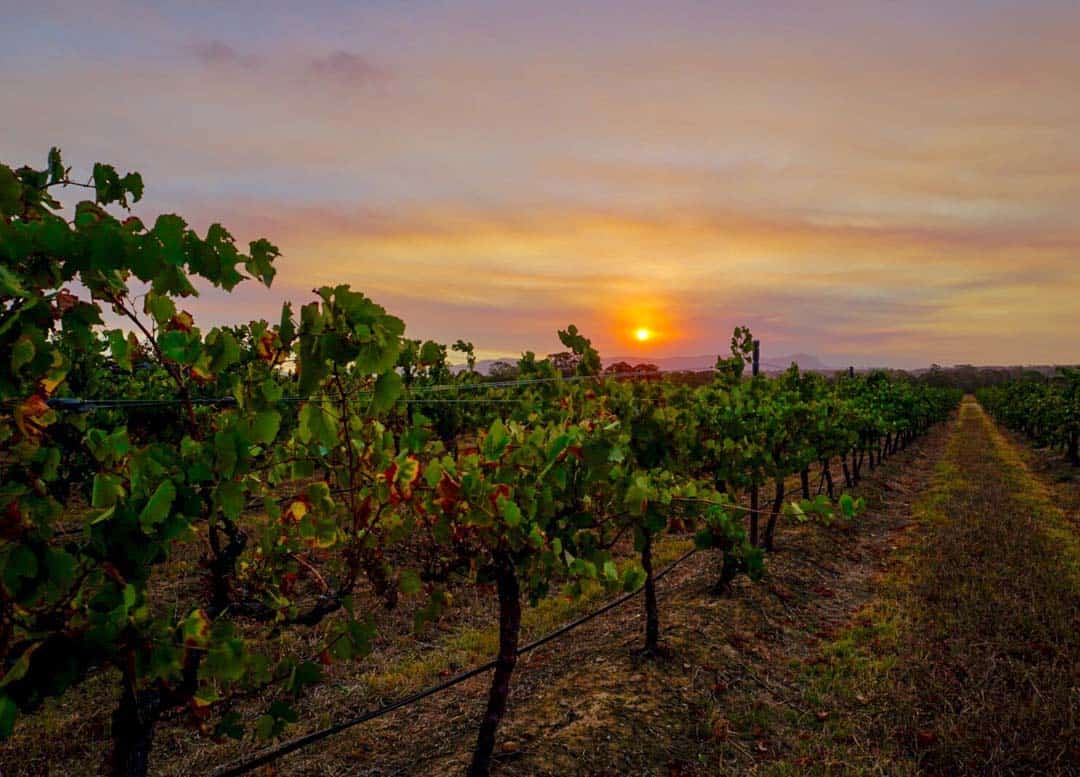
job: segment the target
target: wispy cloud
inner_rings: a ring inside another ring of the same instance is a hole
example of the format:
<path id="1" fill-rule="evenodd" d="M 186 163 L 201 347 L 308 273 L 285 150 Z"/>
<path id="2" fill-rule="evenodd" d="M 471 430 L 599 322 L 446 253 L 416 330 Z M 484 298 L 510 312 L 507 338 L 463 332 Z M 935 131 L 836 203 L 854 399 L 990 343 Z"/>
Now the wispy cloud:
<path id="1" fill-rule="evenodd" d="M 350 85 L 358 86 L 384 80 L 389 77 L 389 71 L 385 68 L 375 64 L 367 58 L 352 52 L 341 50 L 337 50 L 325 56 L 313 59 L 309 67 L 310 73 L 316 77 Z"/>
<path id="2" fill-rule="evenodd" d="M 189 50 L 198 62 L 204 65 L 214 67 L 253 67 L 259 63 L 259 58 L 252 54 L 242 54 L 231 45 L 223 41 L 216 39 L 212 40 L 200 41 L 189 46 Z"/>

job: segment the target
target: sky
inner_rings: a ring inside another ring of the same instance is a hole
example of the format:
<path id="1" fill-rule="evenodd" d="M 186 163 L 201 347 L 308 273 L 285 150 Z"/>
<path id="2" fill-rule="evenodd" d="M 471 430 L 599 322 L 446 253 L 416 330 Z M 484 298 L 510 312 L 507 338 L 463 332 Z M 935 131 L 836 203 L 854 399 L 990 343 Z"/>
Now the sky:
<path id="1" fill-rule="evenodd" d="M 607 355 L 640 358 L 720 353 L 735 325 L 751 325 L 766 358 L 803 351 L 834 365 L 1076 363 L 1080 351 L 1080 3 L 982 0 L 859 2 L 517 2 L 194 0 L 175 2 L 0 0 L 0 162 L 43 166 L 49 147 L 57 144 L 78 174 L 98 160 L 143 173 L 147 188 L 138 215 L 178 212 L 199 230 L 220 221 L 243 243 L 264 235 L 283 250 L 273 289 L 245 283 L 232 296 L 210 291 L 186 305 L 203 325 L 278 316 L 282 300 L 306 303 L 317 285 L 349 283 L 404 319 L 409 337 L 473 341 L 482 357 L 562 350 L 554 332 L 573 322 Z"/>

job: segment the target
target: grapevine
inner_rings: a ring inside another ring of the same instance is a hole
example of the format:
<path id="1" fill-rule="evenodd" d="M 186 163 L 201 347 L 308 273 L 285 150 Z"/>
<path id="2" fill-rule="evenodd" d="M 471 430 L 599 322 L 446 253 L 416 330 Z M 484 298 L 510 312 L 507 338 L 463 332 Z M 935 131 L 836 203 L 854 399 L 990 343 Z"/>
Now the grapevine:
<path id="1" fill-rule="evenodd" d="M 740 574 L 760 578 L 784 520 L 851 521 L 863 504 L 835 486 L 833 466 L 839 464 L 846 487 L 947 416 L 960 395 L 880 373 L 830 380 L 792 368 L 777 378 L 744 375 L 754 342 L 747 328 L 736 329 L 730 350 L 704 380 L 605 371 L 593 343 L 572 324 L 557 334 L 566 351 L 544 359 L 525 352 L 509 381 L 477 373 L 473 343 L 409 340 L 404 322 L 349 286 L 322 286 L 297 314 L 289 303 L 269 320 L 203 330 L 183 306 L 202 283 L 229 293 L 241 283 L 273 284 L 278 249 L 261 238 L 242 251 L 225 228 L 214 223 L 201 237 L 178 215 L 162 215 L 149 226 L 128 211 L 143 198 L 143 178 L 99 163 L 81 184 L 53 148 L 44 169 L 0 167 L 0 353 L 0 467 L 0 738 L 10 737 L 20 717 L 112 666 L 120 681 L 109 768 L 116 775 L 143 775 L 150 769 L 155 728 L 172 711 L 211 736 L 277 738 L 299 719 L 295 701 L 320 679 L 327 662 L 361 660 L 376 639 L 381 608 L 411 608 L 418 629 L 445 612 L 462 586 L 492 589 L 498 605 L 499 651 L 469 774 L 487 775 L 520 649 L 521 607 L 559 590 L 575 595 L 590 587 L 645 594 L 644 656 L 664 657 L 652 551 L 663 534 L 693 536 L 697 548 L 722 554 L 721 593 Z M 1038 409 L 1027 429 L 1076 455 L 1077 375 L 1066 371 L 1059 383 L 999 390 L 986 404 L 1005 414 L 1019 402 Z M 317 633 L 322 647 L 314 656 L 279 656 L 268 647 L 285 629 Z M 183 565 L 197 570 L 180 606 L 161 597 L 161 583 Z M 72 185 L 93 193 L 68 218 L 53 192 Z M 254 721 L 241 714 L 242 701 L 271 686 L 277 690 Z M 447 361 L 451 351 L 465 356 L 467 369 L 455 374 Z M 634 558 L 621 565 L 620 543 L 633 544 Z M 810 467 L 822 471 L 818 493 L 812 493 Z M 797 499 L 786 490 L 792 476 L 800 478 Z M 772 500 L 762 508 L 758 493 L 771 486 Z"/>

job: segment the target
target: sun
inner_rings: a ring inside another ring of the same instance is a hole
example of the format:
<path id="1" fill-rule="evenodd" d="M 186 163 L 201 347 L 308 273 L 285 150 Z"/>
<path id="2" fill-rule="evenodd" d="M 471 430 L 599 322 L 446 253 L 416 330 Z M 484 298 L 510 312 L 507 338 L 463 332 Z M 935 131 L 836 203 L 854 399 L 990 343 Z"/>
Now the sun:
<path id="1" fill-rule="evenodd" d="M 653 333 L 648 328 L 640 327 L 635 330 L 634 335 L 635 339 L 640 342 L 644 342 L 651 339 L 653 337 Z"/>

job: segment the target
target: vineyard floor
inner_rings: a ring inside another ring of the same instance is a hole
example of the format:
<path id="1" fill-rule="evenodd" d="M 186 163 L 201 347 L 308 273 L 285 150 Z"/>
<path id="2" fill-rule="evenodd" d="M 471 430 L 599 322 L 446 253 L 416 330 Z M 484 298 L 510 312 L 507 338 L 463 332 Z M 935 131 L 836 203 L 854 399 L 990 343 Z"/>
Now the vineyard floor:
<path id="1" fill-rule="evenodd" d="M 698 552 L 659 583 L 662 638 L 672 657 L 659 663 L 642 662 L 635 654 L 644 638 L 639 599 L 522 658 L 515 674 L 509 712 L 500 731 L 495 774 L 512 775 L 1080 774 L 1080 478 L 1051 453 L 1032 450 L 997 428 L 970 398 L 955 418 L 868 474 L 857 491 L 867 497 L 868 509 L 851 528 L 782 524 L 762 582 L 737 581 L 730 593 L 718 595 L 719 558 Z M 489 677 L 483 675 L 415 705 L 281 759 L 270 773 L 286 775 L 438 775 L 464 772 L 484 702 Z M 360 665 L 335 665 L 327 681 L 312 689 L 303 702 L 313 729 L 408 693 L 489 658 L 497 642 L 487 595 L 460 601 L 457 616 L 421 637 L 391 639 Z M 99 773 L 107 743 L 110 677 L 40 714 L 0 752 L 0 775 Z M 216 744 L 168 721 L 160 729 L 152 763 L 154 774 L 194 776 L 253 750 L 251 743 Z M 526 611 L 525 639 L 533 638 L 605 600 L 600 594 L 577 604 L 554 597 Z M 674 537 L 658 547 L 658 567 L 685 552 L 690 542 Z"/>
<path id="2" fill-rule="evenodd" d="M 718 597 L 712 587 L 719 574 L 718 558 L 698 553 L 659 584 L 663 640 L 673 653 L 670 660 L 656 665 L 635 659 L 644 630 L 640 602 L 627 605 L 523 659 L 515 675 L 510 710 L 501 732 L 497 773 L 508 775 L 602 775 L 743 773 L 771 769 L 796 752 L 801 731 L 824 732 L 820 706 L 805 697 L 806 669 L 825 642 L 833 640 L 849 623 L 852 614 L 869 601 L 899 539 L 912 525 L 912 504 L 928 488 L 952 427 L 942 426 L 907 451 L 898 454 L 864 480 L 860 488 L 870 507 L 851 530 L 785 525 L 778 534 L 778 551 L 769 559 L 767 579 L 761 583 L 738 582 L 730 594 Z M 479 678 L 417 706 L 283 760 L 278 768 L 289 774 L 441 775 L 462 773 L 473 744 L 488 680 Z M 663 556 L 672 558 L 688 546 L 676 540 L 663 548 Z"/>
<path id="3" fill-rule="evenodd" d="M 1080 551 L 1075 518 L 1054 505 L 1072 504 L 1074 481 L 1041 456 L 1010 441 L 970 399 L 955 421 L 882 466 L 862 486 L 871 508 L 850 533 L 810 526 L 787 529 L 763 584 L 740 583 L 731 595 L 718 598 L 710 588 L 717 571 L 709 555 L 699 555 L 661 584 L 661 612 L 672 659 L 657 665 L 635 661 L 641 628 L 640 611 L 628 606 L 522 662 L 504 729 L 498 773 L 507 775 L 618 774 L 1079 774 Z M 466 763 L 484 687 L 481 681 L 281 764 L 285 772 L 301 774 L 454 774 Z M 1045 483 L 1027 469 L 1033 457 L 1058 474 Z"/>
<path id="4" fill-rule="evenodd" d="M 1080 533 L 1078 529 L 1076 476 L 1047 452 L 1031 451 L 998 429 L 977 403 L 967 398 L 932 488 L 916 509 L 919 527 L 898 555 L 875 600 L 856 614 L 853 625 L 824 649 L 811 677 L 824 702 L 842 711 L 832 729 L 841 735 L 832 748 L 827 741 L 809 743 L 802 752 L 813 758 L 815 746 L 856 773 L 1080 775 Z"/>

